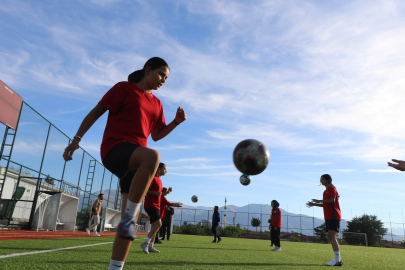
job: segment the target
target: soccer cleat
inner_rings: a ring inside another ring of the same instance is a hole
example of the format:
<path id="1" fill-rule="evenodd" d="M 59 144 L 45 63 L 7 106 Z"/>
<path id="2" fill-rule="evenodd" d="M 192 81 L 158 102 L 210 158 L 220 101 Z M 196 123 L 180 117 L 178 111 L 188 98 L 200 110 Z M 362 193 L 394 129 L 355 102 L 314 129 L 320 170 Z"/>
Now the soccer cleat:
<path id="1" fill-rule="evenodd" d="M 94 232 L 93 235 L 94 236 L 100 236 L 98 233 Z"/>
<path id="2" fill-rule="evenodd" d="M 127 239 L 133 241 L 136 237 L 136 231 L 135 218 L 132 216 L 130 216 L 125 213 L 120 222 L 117 228 L 117 235 L 121 238 Z"/>
<path id="3" fill-rule="evenodd" d="M 85 229 L 87 234 L 90 235 L 90 231 L 89 228 L 87 228 Z"/>
<path id="4" fill-rule="evenodd" d="M 144 253 L 149 254 L 149 252 L 148 243 L 144 242 L 139 246 L 142 248 L 142 249 Z"/>
<path id="5" fill-rule="evenodd" d="M 212 240 L 212 243 L 216 243 L 215 239 L 213 242 Z"/>
<path id="6" fill-rule="evenodd" d="M 155 242 L 155 244 L 162 244 L 162 243 L 158 238 Z"/>
<path id="7" fill-rule="evenodd" d="M 281 248 L 279 247 L 275 247 L 275 248 L 270 251 L 281 251 Z"/>
<path id="8" fill-rule="evenodd" d="M 222 240 L 222 238 L 220 238 L 217 243 L 221 242 Z"/>
<path id="9" fill-rule="evenodd" d="M 327 266 L 342 266 L 343 264 L 343 262 L 341 261 L 336 261 L 335 259 L 333 260 L 332 261 L 327 263 Z"/>
<path id="10" fill-rule="evenodd" d="M 154 253 L 159 253 L 161 252 L 153 247 L 149 246 L 148 251 Z"/>

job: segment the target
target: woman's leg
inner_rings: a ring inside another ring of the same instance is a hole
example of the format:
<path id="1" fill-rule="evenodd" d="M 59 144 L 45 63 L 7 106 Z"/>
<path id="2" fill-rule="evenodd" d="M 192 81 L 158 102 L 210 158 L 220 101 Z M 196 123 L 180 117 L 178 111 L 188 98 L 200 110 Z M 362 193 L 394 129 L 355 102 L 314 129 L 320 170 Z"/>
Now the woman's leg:
<path id="1" fill-rule="evenodd" d="M 333 250 L 334 252 L 339 251 L 339 247 L 337 239 L 337 231 L 329 230 L 328 233 L 329 239 L 332 245 Z"/>
<path id="2" fill-rule="evenodd" d="M 279 248 L 281 247 L 280 238 L 280 230 L 281 230 L 280 228 L 276 228 L 276 239 L 275 246 L 279 247 Z"/>
<path id="3" fill-rule="evenodd" d="M 155 174 L 160 160 L 160 156 L 158 152 L 154 150 L 141 146 L 140 146 L 132 153 L 128 167 L 128 171 L 137 170 L 133 178 L 129 194 L 123 193 L 122 200 L 122 216 L 125 211 L 127 200 L 134 203 L 141 203 L 146 194 L 146 193 Z M 121 261 L 125 261 L 127 255 L 129 251 L 132 241 L 130 240 L 121 238 L 116 235 L 114 241 L 111 260 Z M 136 214 L 137 217 L 139 215 L 139 211 Z"/>

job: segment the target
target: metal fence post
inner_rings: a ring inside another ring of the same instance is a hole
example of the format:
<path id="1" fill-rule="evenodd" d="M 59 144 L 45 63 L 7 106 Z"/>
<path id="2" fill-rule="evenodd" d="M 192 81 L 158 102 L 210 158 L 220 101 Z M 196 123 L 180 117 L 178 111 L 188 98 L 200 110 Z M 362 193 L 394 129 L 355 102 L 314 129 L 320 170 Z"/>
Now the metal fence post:
<path id="1" fill-rule="evenodd" d="M 41 177 L 43 164 L 46 152 L 48 140 L 49 139 L 49 135 L 51 128 L 51 124 L 49 124 L 49 126 L 46 140 L 45 144 L 42 158 L 40 168 L 39 170 L 38 177 Z"/>

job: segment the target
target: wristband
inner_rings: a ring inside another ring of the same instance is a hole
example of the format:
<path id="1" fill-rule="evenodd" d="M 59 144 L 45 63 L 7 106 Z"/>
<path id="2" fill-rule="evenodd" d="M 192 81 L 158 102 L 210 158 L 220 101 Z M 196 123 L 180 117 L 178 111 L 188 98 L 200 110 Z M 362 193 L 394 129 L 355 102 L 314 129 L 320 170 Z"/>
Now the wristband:
<path id="1" fill-rule="evenodd" d="M 81 137 L 77 135 L 76 135 L 72 138 L 79 138 L 77 139 L 81 140 Z"/>
<path id="2" fill-rule="evenodd" d="M 176 122 L 174 118 L 173 122 L 177 125 L 178 125 L 180 124 Z"/>

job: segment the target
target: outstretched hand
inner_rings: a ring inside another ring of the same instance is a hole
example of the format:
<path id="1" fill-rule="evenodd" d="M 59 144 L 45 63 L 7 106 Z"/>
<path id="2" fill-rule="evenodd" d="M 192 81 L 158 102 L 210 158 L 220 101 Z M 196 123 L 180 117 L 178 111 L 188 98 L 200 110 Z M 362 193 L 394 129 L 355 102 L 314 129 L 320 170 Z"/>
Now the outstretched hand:
<path id="1" fill-rule="evenodd" d="M 180 207 L 182 207 L 183 203 L 179 202 L 177 203 L 173 203 L 173 206 Z"/>
<path id="2" fill-rule="evenodd" d="M 388 162 L 388 166 L 390 166 L 400 171 L 405 171 L 405 161 L 393 159 L 391 160 L 395 163 Z"/>
<path id="3" fill-rule="evenodd" d="M 177 110 L 175 118 L 175 122 L 178 124 L 179 124 L 185 121 L 187 118 L 185 111 L 180 106 Z"/>
<path id="4" fill-rule="evenodd" d="M 63 157 L 65 161 L 69 161 L 72 160 L 72 156 L 75 150 L 77 150 L 79 148 L 79 144 L 74 140 L 72 140 L 72 141 L 66 148 L 63 154 Z"/>

